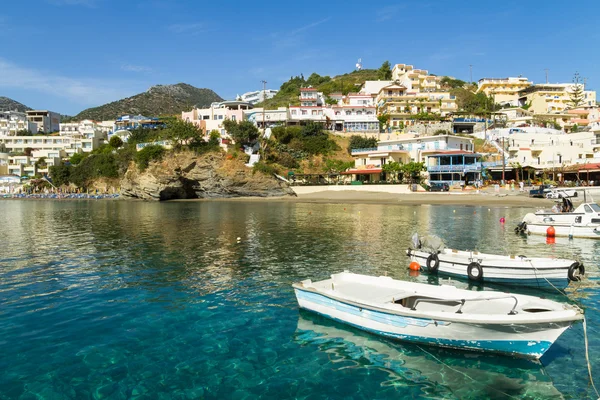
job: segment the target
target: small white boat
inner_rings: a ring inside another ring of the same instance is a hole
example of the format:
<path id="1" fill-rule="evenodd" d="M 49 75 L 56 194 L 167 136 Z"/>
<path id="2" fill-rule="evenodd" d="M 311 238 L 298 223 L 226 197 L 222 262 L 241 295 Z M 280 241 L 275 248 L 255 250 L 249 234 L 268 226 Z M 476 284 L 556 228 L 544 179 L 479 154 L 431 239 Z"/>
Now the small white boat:
<path id="1" fill-rule="evenodd" d="M 310 279 L 293 284 L 299 307 L 351 325 L 364 330 L 391 338 L 418 343 L 468 350 L 501 353 L 539 359 L 572 323 L 583 318 L 583 311 L 575 306 L 530 296 L 489 291 L 469 291 L 446 285 L 438 286 L 394 280 L 388 277 L 375 277 L 344 272 L 331 275 L 330 279 L 312 283 Z"/>
<path id="2" fill-rule="evenodd" d="M 585 273 L 584 265 L 578 261 L 565 259 L 527 257 L 523 255 L 513 256 L 506 256 L 482 253 L 475 251 L 462 251 L 443 247 L 443 243 L 437 238 L 420 238 L 415 234 L 413 238 L 413 248 L 409 248 L 406 253 L 412 261 L 417 261 L 428 273 L 441 274 L 468 279 L 474 282 L 486 282 L 548 288 L 554 287 L 562 289 L 566 288 L 570 281 L 579 281 Z"/>
<path id="3" fill-rule="evenodd" d="M 582 203 L 573 212 L 550 212 L 542 210 L 535 213 L 529 213 L 525 215 L 521 223 L 515 228 L 515 232 L 547 236 L 548 228 L 553 227 L 555 232 L 554 236 L 560 237 L 600 239 L 600 205 L 593 203 Z"/>

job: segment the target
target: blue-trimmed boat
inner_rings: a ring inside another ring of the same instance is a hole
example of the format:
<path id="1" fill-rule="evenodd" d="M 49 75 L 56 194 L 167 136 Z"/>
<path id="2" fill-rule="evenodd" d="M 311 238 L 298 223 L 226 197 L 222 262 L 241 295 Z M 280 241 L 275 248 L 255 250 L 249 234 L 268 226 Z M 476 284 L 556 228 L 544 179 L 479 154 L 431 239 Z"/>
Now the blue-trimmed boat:
<path id="1" fill-rule="evenodd" d="M 317 282 L 306 280 L 292 284 L 300 307 L 373 333 L 396 339 L 419 343 L 468 350 L 501 353 L 539 359 L 573 322 L 583 319 L 583 311 L 576 306 L 530 296 L 490 291 L 469 291 L 446 285 L 436 286 L 345 272 L 331 275 L 330 279 Z"/>

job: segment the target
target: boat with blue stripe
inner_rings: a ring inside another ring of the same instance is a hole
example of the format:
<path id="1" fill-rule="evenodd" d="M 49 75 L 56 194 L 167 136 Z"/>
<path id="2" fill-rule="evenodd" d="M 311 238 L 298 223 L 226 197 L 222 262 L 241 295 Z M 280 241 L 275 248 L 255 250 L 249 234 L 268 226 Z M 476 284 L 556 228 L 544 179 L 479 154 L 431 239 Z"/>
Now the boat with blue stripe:
<path id="1" fill-rule="evenodd" d="M 302 308 L 381 336 L 416 343 L 467 350 L 499 353 L 539 359 L 572 323 L 583 318 L 583 312 L 577 307 L 531 296 L 489 291 L 468 291 L 445 285 L 437 286 L 394 280 L 388 277 L 375 277 L 344 272 L 332 275 L 330 279 L 317 282 L 306 280 L 293 285 L 299 305 Z"/>

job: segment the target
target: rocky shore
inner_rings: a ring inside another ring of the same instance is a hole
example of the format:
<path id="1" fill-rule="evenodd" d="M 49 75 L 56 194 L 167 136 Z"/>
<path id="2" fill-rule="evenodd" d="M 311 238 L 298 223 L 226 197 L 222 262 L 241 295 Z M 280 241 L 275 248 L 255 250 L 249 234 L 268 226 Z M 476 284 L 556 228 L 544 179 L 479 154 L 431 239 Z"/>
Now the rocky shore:
<path id="1" fill-rule="evenodd" d="M 158 201 L 181 199 L 225 198 L 244 197 L 271 197 L 296 196 L 287 183 L 253 170 L 245 166 L 242 160 L 234 159 L 228 159 L 224 153 L 209 153 L 199 156 L 191 152 L 182 152 L 166 156 L 161 162 L 152 162 L 145 171 L 139 171 L 138 167 L 132 163 L 120 183 L 122 197 Z"/>

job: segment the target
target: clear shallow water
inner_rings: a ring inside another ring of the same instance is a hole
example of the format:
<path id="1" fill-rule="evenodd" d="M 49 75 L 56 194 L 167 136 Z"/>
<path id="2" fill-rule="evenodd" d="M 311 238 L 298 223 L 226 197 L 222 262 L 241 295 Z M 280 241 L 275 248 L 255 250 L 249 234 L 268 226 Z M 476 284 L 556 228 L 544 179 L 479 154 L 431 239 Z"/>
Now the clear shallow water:
<path id="1" fill-rule="evenodd" d="M 543 238 L 523 238 L 513 235 L 512 228 L 528 210 L 480 207 L 311 204 L 293 204 L 273 202 L 186 202 L 161 204 L 113 201 L 14 201 L 0 201 L 0 399 L 239 398 L 475 398 L 593 398 L 588 382 L 581 323 L 566 332 L 542 359 L 543 366 L 521 360 L 396 343 L 297 310 L 291 283 L 305 278 L 320 279 L 342 270 L 436 283 L 438 279 L 408 276 L 405 253 L 412 231 L 442 235 L 450 247 L 516 254 L 581 257 L 590 275 L 599 276 L 600 241 L 561 241 L 548 246 Z M 596 381 L 600 382 L 600 333 L 598 285 L 593 280 L 569 297 L 586 308 L 591 357 Z M 553 292 L 519 291 L 564 300 Z M 497 222 L 502 215 L 508 220 L 504 227 Z"/>

